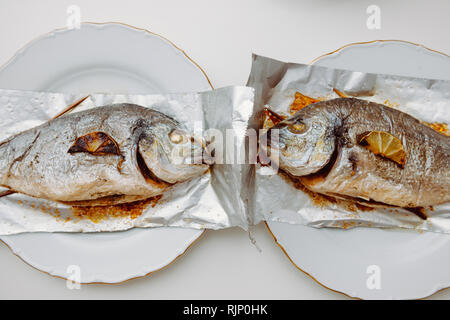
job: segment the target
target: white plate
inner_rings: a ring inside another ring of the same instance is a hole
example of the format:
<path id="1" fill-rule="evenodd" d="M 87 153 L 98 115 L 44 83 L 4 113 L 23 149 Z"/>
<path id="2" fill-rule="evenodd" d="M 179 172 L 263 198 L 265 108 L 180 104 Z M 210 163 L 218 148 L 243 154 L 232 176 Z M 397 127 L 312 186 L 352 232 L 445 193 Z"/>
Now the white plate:
<path id="1" fill-rule="evenodd" d="M 345 230 L 319 229 L 303 226 L 272 222 L 267 222 L 269 229 L 280 246 L 296 266 L 324 286 L 347 295 L 367 299 L 410 299 L 426 297 L 441 289 L 450 286 L 450 236 L 438 233 L 360 228 Z M 351 45 L 317 59 L 315 63 L 322 66 L 366 72 L 395 74 L 427 78 L 450 79 L 450 57 L 411 43 L 396 41 L 376 41 L 374 42 Z M 380 290 L 367 285 L 375 274 L 380 274 Z"/>
<path id="2" fill-rule="evenodd" d="M 162 37 L 143 30 L 117 23 L 99 24 L 83 24 L 79 30 L 59 30 L 46 35 L 30 43 L 16 54 L 0 71 L 0 88 L 28 90 L 81 93 L 92 92 L 133 93 L 157 93 L 199 91 L 210 90 L 212 87 L 205 73 L 184 52 Z M 107 283 L 115 283 L 148 274 L 162 268 L 184 253 L 187 249 L 204 232 L 199 230 L 176 228 L 155 228 L 153 229 L 136 229 L 124 232 L 94 234 L 40 233 L 23 234 L 0 237 L 19 257 L 32 266 L 51 275 L 65 278 L 69 277 L 68 266 L 75 265 L 81 268 L 81 282 L 86 283 L 98 282 Z"/>

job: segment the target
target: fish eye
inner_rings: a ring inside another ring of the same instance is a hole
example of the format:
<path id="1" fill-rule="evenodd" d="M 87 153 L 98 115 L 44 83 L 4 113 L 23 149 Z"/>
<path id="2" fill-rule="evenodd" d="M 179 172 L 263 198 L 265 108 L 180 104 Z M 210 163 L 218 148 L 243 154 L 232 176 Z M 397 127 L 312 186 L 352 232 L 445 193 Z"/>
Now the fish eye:
<path id="1" fill-rule="evenodd" d="M 305 132 L 306 130 L 306 125 L 302 123 L 292 123 L 287 126 L 287 128 L 291 133 L 296 134 L 300 134 Z"/>
<path id="2" fill-rule="evenodd" d="M 179 131 L 175 129 L 170 132 L 168 136 L 169 136 L 170 141 L 176 144 L 183 144 L 187 142 L 188 140 L 188 139 L 184 133 Z"/>

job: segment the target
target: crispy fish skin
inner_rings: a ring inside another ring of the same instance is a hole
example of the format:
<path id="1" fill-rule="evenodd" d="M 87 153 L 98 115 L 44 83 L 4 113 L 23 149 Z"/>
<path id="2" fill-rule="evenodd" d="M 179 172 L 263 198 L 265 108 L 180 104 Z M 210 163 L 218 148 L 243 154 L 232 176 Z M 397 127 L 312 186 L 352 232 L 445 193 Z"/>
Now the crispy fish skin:
<path id="1" fill-rule="evenodd" d="M 279 130 L 279 144 L 274 143 L 270 146 L 280 151 L 280 168 L 299 179 L 307 188 L 315 192 L 340 198 L 351 199 L 369 204 L 405 207 L 423 207 L 435 205 L 450 201 L 450 138 L 435 131 L 408 114 L 383 105 L 354 98 L 340 98 L 311 104 L 274 127 Z M 359 138 L 371 131 L 379 131 L 388 132 L 402 142 L 406 156 L 406 162 L 403 168 L 393 161 L 376 155 L 359 144 Z M 293 124 L 305 126 L 304 132 L 294 133 L 289 128 Z"/>
<path id="2" fill-rule="evenodd" d="M 159 195 L 174 183 L 184 181 L 202 174 L 209 168 L 203 163 L 188 163 L 174 164 L 170 153 L 176 145 L 170 140 L 170 135 L 175 129 L 181 135 L 186 135 L 184 142 L 191 142 L 190 136 L 177 121 L 155 110 L 131 104 L 116 104 L 65 115 L 39 126 L 13 136 L 0 144 L 0 185 L 29 196 L 78 205 L 108 205 L 139 200 Z M 194 152 L 202 154 L 202 146 L 194 145 Z M 159 177 L 152 172 L 163 172 Z M 97 147 L 96 151 L 91 150 L 90 147 Z"/>

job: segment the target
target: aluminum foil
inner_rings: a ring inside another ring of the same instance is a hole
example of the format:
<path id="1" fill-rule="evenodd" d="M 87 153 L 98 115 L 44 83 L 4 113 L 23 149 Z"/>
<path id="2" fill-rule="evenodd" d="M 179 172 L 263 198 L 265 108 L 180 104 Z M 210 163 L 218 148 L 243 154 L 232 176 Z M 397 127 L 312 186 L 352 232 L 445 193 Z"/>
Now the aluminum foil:
<path id="1" fill-rule="evenodd" d="M 429 123 L 450 123 L 450 81 L 424 79 L 349 71 L 301 64 L 286 63 L 263 57 L 254 55 L 250 77 L 247 85 L 255 88 L 255 107 L 248 126 L 255 129 L 262 128 L 264 119 L 263 107 L 267 104 L 274 111 L 289 116 L 289 107 L 292 103 L 296 91 L 308 96 L 325 99 L 338 97 L 332 88 L 337 89 L 347 95 L 388 105 Z M 298 188 L 281 172 L 271 172 L 267 167 L 247 166 L 246 178 L 249 198 L 248 211 L 254 222 L 265 220 L 305 225 L 315 227 L 326 227 L 347 228 L 359 226 L 372 227 L 393 227 L 450 233 L 450 203 L 434 206 L 433 210 L 426 210 L 428 219 L 424 221 L 409 211 L 402 209 L 379 209 L 368 211 L 361 210 L 350 203 L 321 203 L 320 205 L 302 190 Z"/>
<path id="2" fill-rule="evenodd" d="M 0 235 L 6 235 L 27 232 L 90 232 L 126 230 L 135 227 L 142 228 L 164 226 L 219 229 L 234 226 L 238 226 L 247 229 L 248 223 L 241 192 L 241 167 L 228 164 L 214 164 L 208 172 L 200 177 L 173 186 L 159 200 L 139 203 L 126 210 L 82 210 L 58 203 L 16 194 L 0 198 Z M 202 134 L 210 128 L 225 132 L 229 128 L 234 134 L 233 147 L 239 148 L 244 141 L 247 123 L 253 108 L 253 89 L 245 87 L 231 87 L 201 93 L 141 95 L 128 95 L 92 94 L 73 111 L 78 111 L 114 103 L 133 103 L 158 110 L 176 119 L 197 135 Z M 53 93 L 0 90 L 0 105 L 2 109 L 0 120 L 0 141 L 14 134 L 41 124 L 56 115 L 67 106 L 86 95 L 76 95 Z"/>

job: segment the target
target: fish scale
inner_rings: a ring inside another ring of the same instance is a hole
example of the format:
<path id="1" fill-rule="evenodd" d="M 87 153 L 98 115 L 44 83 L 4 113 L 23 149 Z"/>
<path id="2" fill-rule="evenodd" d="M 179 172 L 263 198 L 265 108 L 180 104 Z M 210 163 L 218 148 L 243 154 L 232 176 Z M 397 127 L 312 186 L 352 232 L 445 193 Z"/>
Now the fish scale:
<path id="1" fill-rule="evenodd" d="M 197 164 L 189 157 L 202 155 L 203 149 L 200 144 L 182 145 L 172 142 L 169 137 L 170 133 L 176 130 L 187 137 L 192 137 L 180 123 L 164 114 L 149 108 L 131 104 L 115 104 L 64 115 L 39 126 L 18 134 L 0 143 L 0 185 L 29 196 L 78 205 L 94 206 L 115 204 L 140 200 L 160 195 L 173 184 L 191 179 L 204 173 L 210 167 L 204 163 Z M 181 147 L 195 150 L 179 162 L 175 162 L 170 151 Z"/>
<path id="2" fill-rule="evenodd" d="M 423 207 L 435 205 L 450 201 L 450 138 L 437 132 L 413 117 L 398 110 L 379 104 L 355 98 L 339 98 L 312 104 L 302 109 L 289 118 L 279 123 L 270 130 L 279 129 L 279 144 L 272 142 L 270 148 L 279 150 L 279 167 L 293 176 L 298 177 L 304 186 L 317 193 L 361 201 L 367 204 L 407 207 Z M 373 153 L 359 144 L 358 138 L 370 131 L 379 131 L 388 132 L 402 141 L 406 156 L 406 162 L 403 168 L 394 162 Z M 293 123 L 306 125 L 307 131 L 300 133 L 292 133 L 288 128 Z M 311 154 L 306 160 L 301 156 Z"/>

